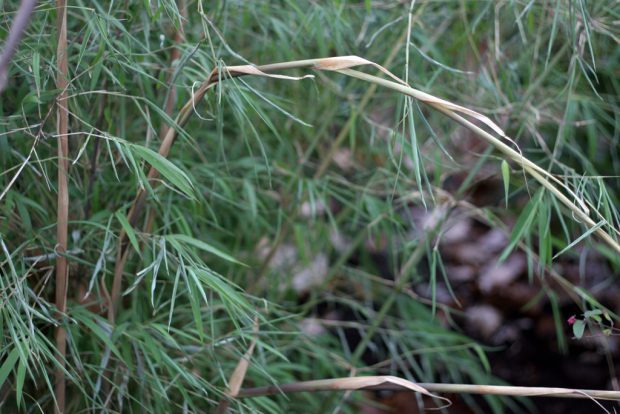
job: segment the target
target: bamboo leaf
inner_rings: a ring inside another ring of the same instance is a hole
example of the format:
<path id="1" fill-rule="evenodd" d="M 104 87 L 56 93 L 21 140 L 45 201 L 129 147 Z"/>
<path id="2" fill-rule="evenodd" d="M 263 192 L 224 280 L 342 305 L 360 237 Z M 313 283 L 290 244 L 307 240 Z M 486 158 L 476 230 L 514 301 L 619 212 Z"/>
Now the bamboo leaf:
<path id="1" fill-rule="evenodd" d="M 590 228 L 579 237 L 576 239 L 555 255 L 553 257 L 554 260 L 558 257 L 564 253 L 569 250 L 583 240 L 588 237 L 598 229 L 600 228 L 607 223 L 605 220 L 601 220 L 593 227 Z"/>
<path id="2" fill-rule="evenodd" d="M 138 241 L 135 232 L 133 228 L 129 222 L 126 216 L 123 212 L 119 210 L 115 214 L 115 216 L 118 220 L 122 226 L 130 241 L 130 242 L 137 253 L 140 254 L 140 249 Z"/>
<path id="3" fill-rule="evenodd" d="M 15 364 L 19 357 L 19 350 L 17 346 L 15 346 L 8 355 L 0 368 L 0 387 L 2 387 L 4 383 L 13 369 Z"/>
<path id="4" fill-rule="evenodd" d="M 505 203 L 507 209 L 508 206 L 509 187 L 510 181 L 510 167 L 507 161 L 506 160 L 502 160 L 501 166 L 503 183 L 504 183 L 505 199 Z"/>
<path id="5" fill-rule="evenodd" d="M 161 174 L 166 179 L 179 189 L 188 197 L 194 199 L 194 187 L 188 176 L 178 167 L 173 163 L 158 153 L 143 146 L 133 144 L 129 144 L 132 152 L 147 162 Z"/>
<path id="6" fill-rule="evenodd" d="M 16 378 L 16 397 L 17 407 L 20 408 L 21 403 L 23 399 L 23 387 L 25 379 L 26 371 L 26 363 L 20 358 L 17 371 Z"/>
<path id="7" fill-rule="evenodd" d="M 510 241 L 508 245 L 502 253 L 497 261 L 501 262 L 505 260 L 513 250 L 522 238 L 523 236 L 529 228 L 536 215 L 544 190 L 540 189 L 528 203 L 520 215 L 512 231 Z"/>
<path id="8" fill-rule="evenodd" d="M 180 234 L 174 234 L 172 235 L 166 235 L 166 239 L 186 244 L 197 248 L 204 251 L 212 254 L 227 261 L 238 264 L 245 265 L 230 255 L 211 245 L 205 242 L 186 235 Z"/>

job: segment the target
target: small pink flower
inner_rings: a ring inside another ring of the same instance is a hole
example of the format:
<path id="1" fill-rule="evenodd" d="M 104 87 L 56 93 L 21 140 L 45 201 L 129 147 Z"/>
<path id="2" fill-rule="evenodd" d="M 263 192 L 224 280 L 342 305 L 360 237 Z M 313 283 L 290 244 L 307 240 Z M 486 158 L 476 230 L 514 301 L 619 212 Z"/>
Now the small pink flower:
<path id="1" fill-rule="evenodd" d="M 576 316 L 574 315 L 572 315 L 567 321 L 568 324 L 572 326 L 577 320 Z"/>

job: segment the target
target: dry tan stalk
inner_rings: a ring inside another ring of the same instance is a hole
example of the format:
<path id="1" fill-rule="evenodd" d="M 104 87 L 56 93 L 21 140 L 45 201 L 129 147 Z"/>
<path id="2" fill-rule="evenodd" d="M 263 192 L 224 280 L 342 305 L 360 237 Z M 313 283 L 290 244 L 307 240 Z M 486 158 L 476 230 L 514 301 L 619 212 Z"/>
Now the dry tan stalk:
<path id="1" fill-rule="evenodd" d="M 66 311 L 68 276 L 68 266 L 65 254 L 67 248 L 68 230 L 68 212 L 69 206 L 68 183 L 68 126 L 67 89 L 68 79 L 67 37 L 67 12 L 65 0 L 56 0 L 58 38 L 57 43 L 57 53 L 58 71 L 56 79 L 56 86 L 61 91 L 57 99 L 57 128 L 58 150 L 58 187 L 57 210 L 56 277 L 56 306 L 58 310 L 58 317 L 62 318 Z M 55 411 L 60 414 L 65 412 L 65 398 L 66 382 L 64 370 L 66 355 L 66 332 L 61 321 L 56 328 L 55 336 L 58 355 L 58 366 L 55 373 L 55 396 L 56 402 Z"/>
<path id="2" fill-rule="evenodd" d="M 444 384 L 422 383 L 419 385 L 433 392 L 452 393 L 461 393 L 491 395 L 519 396 L 528 397 L 552 397 L 559 398 L 594 399 L 614 401 L 620 401 L 620 391 L 594 390 L 564 388 L 552 387 L 530 387 L 508 386 L 483 385 L 461 384 Z"/>
<path id="3" fill-rule="evenodd" d="M 433 394 L 426 388 L 425 384 L 419 384 L 394 376 L 359 376 L 357 377 L 348 377 L 298 382 L 294 383 L 242 389 L 238 393 L 238 398 L 253 397 L 283 393 L 330 391 L 380 390 L 408 390 L 422 394 L 429 397 L 439 399 L 450 405 L 451 403 L 449 399 Z"/>
<path id="4" fill-rule="evenodd" d="M 546 397 L 607 400 L 614 401 L 620 401 L 620 391 L 593 390 L 547 387 L 528 387 L 462 384 L 415 383 L 395 377 L 358 377 L 356 378 L 342 378 L 301 382 L 252 388 L 241 389 L 238 395 L 239 398 L 253 397 L 283 393 L 354 390 L 398 390 L 409 389 L 426 395 L 445 400 L 445 398 L 435 396 L 430 392 L 513 396 L 518 397 Z"/>
<path id="5" fill-rule="evenodd" d="M 310 67 L 321 70 L 332 70 L 375 84 L 389 88 L 413 97 L 445 114 L 477 134 L 493 145 L 515 162 L 521 165 L 523 169 L 538 181 L 563 203 L 579 220 L 589 228 L 593 228 L 597 225 L 590 217 L 590 210 L 583 199 L 576 194 L 566 185 L 554 176 L 528 159 L 505 143 L 500 138 L 515 144 L 504 132 L 500 127 L 487 117 L 477 112 L 410 87 L 386 69 L 377 64 L 356 56 L 345 56 L 337 58 L 314 59 L 270 65 L 260 66 L 260 71 L 269 72 L 277 66 L 288 68 L 295 63 L 305 67 Z M 371 65 L 379 68 L 384 73 L 397 80 L 397 83 L 350 69 L 360 65 Z M 620 245 L 603 227 L 598 227 L 595 231 L 609 246 L 620 253 Z M 501 138 L 496 137 L 459 115 L 459 113 L 473 118 L 482 123 L 494 131 Z M 246 66 L 230 66 L 226 69 L 234 76 L 244 74 L 248 71 Z M 596 211 L 597 215 L 601 217 L 600 213 Z M 560 189 L 564 190 L 567 194 L 563 193 Z M 612 229 L 617 233 L 617 229 Z"/>

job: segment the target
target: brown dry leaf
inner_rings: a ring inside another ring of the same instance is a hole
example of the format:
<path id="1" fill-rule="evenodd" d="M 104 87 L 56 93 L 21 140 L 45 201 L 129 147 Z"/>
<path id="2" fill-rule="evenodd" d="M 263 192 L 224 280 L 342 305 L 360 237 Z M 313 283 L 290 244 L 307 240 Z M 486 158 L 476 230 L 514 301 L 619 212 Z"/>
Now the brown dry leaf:
<path id="1" fill-rule="evenodd" d="M 234 398 L 238 395 L 249 366 L 251 357 L 255 348 L 259 327 L 257 318 L 255 318 L 253 328 L 254 337 L 252 340 L 248 349 L 238 363 L 230 378 L 228 390 L 226 394 L 231 398 Z M 230 401 L 229 399 L 222 399 L 220 402 L 216 411 L 217 414 L 224 414 L 228 409 Z"/>
<path id="2" fill-rule="evenodd" d="M 422 101 L 435 106 L 461 113 L 472 117 L 485 124 L 502 137 L 512 142 L 501 128 L 489 118 L 475 111 L 412 88 L 403 80 L 384 67 L 374 62 L 358 56 L 352 55 L 348 56 L 344 56 L 305 60 L 301 61 L 286 62 L 281 64 L 266 65 L 260 68 L 252 65 L 228 66 L 224 68 L 232 75 L 254 75 L 280 79 L 299 80 L 314 76 L 312 75 L 307 75 L 300 77 L 294 77 L 267 73 L 262 69 L 269 70 L 273 68 L 280 70 L 296 67 L 311 67 L 318 70 L 337 71 L 347 74 L 355 73 L 355 71 L 347 71 L 351 68 L 364 65 L 368 65 L 372 66 L 388 76 L 400 84 L 411 90 L 409 94 Z M 215 70 L 210 78 L 215 82 L 213 75 L 217 73 Z"/>
<path id="3" fill-rule="evenodd" d="M 317 59 L 314 66 L 314 69 L 334 71 L 341 71 L 363 65 L 371 65 L 399 83 L 410 88 L 417 93 L 415 97 L 427 103 L 441 106 L 447 109 L 462 113 L 470 116 L 478 120 L 488 126 L 505 139 L 509 139 L 503 130 L 489 118 L 477 112 L 470 109 L 436 97 L 427 93 L 411 88 L 405 81 L 398 77 L 381 65 L 358 56 L 350 55 L 352 56 L 346 56 Z"/>
<path id="4" fill-rule="evenodd" d="M 400 390 L 407 389 L 430 397 L 439 399 L 446 402 L 444 408 L 452 404 L 449 399 L 431 393 L 421 386 L 408 380 L 393 376 L 361 376 L 359 377 L 350 377 L 308 381 L 246 389 L 242 389 L 237 396 L 242 397 L 253 397 L 281 393 L 304 392 L 334 391 L 375 390 Z"/>
<path id="5" fill-rule="evenodd" d="M 226 66 L 224 69 L 231 74 L 235 74 L 252 75 L 273 78 L 277 79 L 292 80 L 300 80 L 308 78 L 314 78 L 314 75 L 310 74 L 298 77 L 277 74 L 273 74 L 267 73 L 259 69 L 258 67 L 250 65 L 241 65 L 239 66 Z"/>
<path id="6" fill-rule="evenodd" d="M 514 142 L 508 138 L 504 131 L 488 117 L 470 109 L 436 97 L 421 91 L 412 88 L 404 81 L 382 66 L 376 63 L 360 57 L 352 55 L 353 56 L 346 56 L 317 59 L 314 66 L 315 69 L 323 70 L 340 71 L 363 65 L 371 65 L 399 83 L 415 91 L 415 97 L 429 104 L 441 106 L 441 107 L 468 115 L 480 121 L 489 127 L 503 138 L 508 140 L 514 144 Z"/>
<path id="7" fill-rule="evenodd" d="M 317 59 L 314 65 L 314 68 L 320 70 L 337 71 L 363 65 L 371 65 L 396 81 L 404 85 L 409 86 L 406 82 L 395 75 L 387 69 L 376 63 L 354 55 L 348 56 L 334 57 Z"/>
<path id="8" fill-rule="evenodd" d="M 488 117 L 470 109 L 436 97 L 427 93 L 417 90 L 416 89 L 417 94 L 416 98 L 431 105 L 443 107 L 443 108 L 468 115 L 485 124 L 500 136 L 516 146 L 516 143 L 509 138 L 501 128 Z"/>

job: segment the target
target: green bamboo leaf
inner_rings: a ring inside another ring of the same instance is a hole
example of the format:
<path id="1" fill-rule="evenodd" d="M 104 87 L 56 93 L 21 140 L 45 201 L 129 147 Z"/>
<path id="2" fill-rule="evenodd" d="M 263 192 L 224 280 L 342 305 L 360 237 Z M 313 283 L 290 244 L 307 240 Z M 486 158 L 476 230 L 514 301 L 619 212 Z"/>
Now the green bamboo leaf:
<path id="1" fill-rule="evenodd" d="M 481 363 L 487 373 L 491 373 L 491 366 L 489 361 L 482 347 L 476 344 L 472 347 L 478 356 Z"/>
<path id="2" fill-rule="evenodd" d="M 580 236 L 554 256 L 553 259 L 557 259 L 556 258 L 572 248 L 574 246 L 589 236 L 598 229 L 600 228 L 608 222 L 606 220 L 602 220 L 597 223 L 594 227 L 590 228 Z"/>
<path id="3" fill-rule="evenodd" d="M 182 275 L 189 293 L 189 300 L 195 326 L 199 336 L 201 340 L 205 340 L 205 334 L 201 311 L 200 298 L 199 290 L 200 286 L 193 283 L 187 275 L 187 272 L 183 271 Z"/>
<path id="4" fill-rule="evenodd" d="M 186 195 L 190 198 L 194 198 L 194 187 L 189 178 L 182 170 L 169 160 L 158 153 L 148 148 L 139 145 L 129 144 L 130 147 L 133 153 L 147 162 L 161 174 L 166 179 Z"/>
<path id="5" fill-rule="evenodd" d="M 19 356 L 19 350 L 16 345 L 11 351 L 4 362 L 0 368 L 0 387 L 2 387 L 4 383 L 13 369 L 16 362 Z"/>
<path id="6" fill-rule="evenodd" d="M 25 378 L 26 370 L 26 365 L 21 358 L 17 368 L 16 381 L 16 399 L 17 406 L 19 409 L 23 398 L 22 395 Z"/>
<path id="7" fill-rule="evenodd" d="M 90 81 L 90 89 L 93 90 L 96 88 L 103 68 L 103 63 L 104 59 L 102 57 L 98 56 L 95 60 L 96 60 L 96 62 L 91 72 L 90 73 L 91 76 Z M 103 52 L 104 48 L 100 48 L 101 52 L 102 54 Z"/>
<path id="8" fill-rule="evenodd" d="M 567 353 L 568 349 L 567 343 L 565 338 L 565 334 L 563 328 L 563 320 L 561 314 L 558 297 L 557 293 L 550 290 L 547 293 L 547 294 L 551 307 L 555 328 L 557 341 L 560 352 L 564 354 Z"/>
<path id="9" fill-rule="evenodd" d="M 502 160 L 501 166 L 503 182 L 504 183 L 505 199 L 506 209 L 508 206 L 509 187 L 510 181 L 510 167 L 507 161 L 506 160 Z"/>
<path id="10" fill-rule="evenodd" d="M 508 245 L 502 253 L 498 261 L 501 262 L 505 260 L 519 242 L 530 227 L 531 224 L 537 213 L 542 196 L 545 193 L 540 188 L 528 203 L 520 215 L 512 231 L 510 241 Z"/>
<path id="11" fill-rule="evenodd" d="M 431 257 L 431 264 L 430 268 L 431 272 L 430 277 L 430 282 L 431 294 L 432 304 L 431 313 L 434 319 L 436 312 L 436 306 L 437 302 L 436 293 L 436 287 L 437 283 L 436 279 L 437 261 L 438 251 L 435 249 L 433 249 Z"/>
<path id="12" fill-rule="evenodd" d="M 122 360 L 122 356 L 120 352 L 113 342 L 108 334 L 88 315 L 81 315 L 84 316 L 80 320 L 80 322 L 90 329 L 92 333 L 96 335 L 118 358 Z"/>
<path id="13" fill-rule="evenodd" d="M 183 267 L 179 266 L 176 273 L 174 280 L 173 291 L 172 290 L 171 301 L 169 310 L 168 325 L 168 330 L 170 330 L 170 327 L 172 323 L 172 317 L 174 309 L 176 298 L 179 282 L 181 275 L 182 268 Z"/>
<path id="14" fill-rule="evenodd" d="M 39 52 L 34 52 L 32 58 L 32 66 L 37 96 L 40 96 L 41 89 L 40 66 L 40 56 Z"/>
<path id="15" fill-rule="evenodd" d="M 248 180 L 244 180 L 243 186 L 247 202 L 248 202 L 252 218 L 256 218 L 258 216 L 257 201 L 256 192 L 254 187 Z"/>
<path id="16" fill-rule="evenodd" d="M 122 226 L 130 241 L 130 242 L 137 253 L 140 254 L 140 250 L 138 241 L 134 230 L 124 213 L 120 211 L 115 212 L 115 216 L 118 220 Z"/>
<path id="17" fill-rule="evenodd" d="M 190 245 L 199 249 L 205 251 L 230 262 L 246 266 L 241 262 L 240 262 L 230 255 L 218 249 L 207 243 L 189 236 L 180 234 L 176 234 L 174 235 L 169 235 L 165 236 L 166 239 L 174 242 L 174 241 Z"/>

